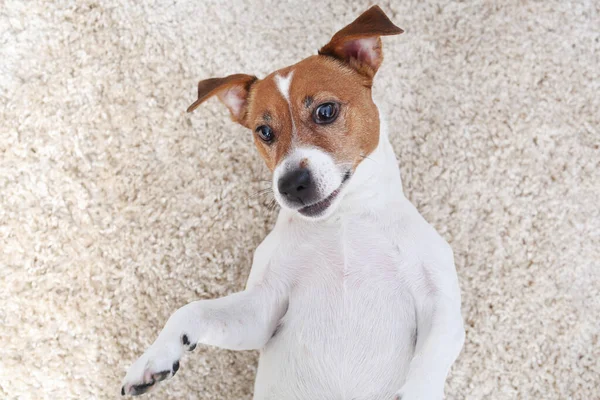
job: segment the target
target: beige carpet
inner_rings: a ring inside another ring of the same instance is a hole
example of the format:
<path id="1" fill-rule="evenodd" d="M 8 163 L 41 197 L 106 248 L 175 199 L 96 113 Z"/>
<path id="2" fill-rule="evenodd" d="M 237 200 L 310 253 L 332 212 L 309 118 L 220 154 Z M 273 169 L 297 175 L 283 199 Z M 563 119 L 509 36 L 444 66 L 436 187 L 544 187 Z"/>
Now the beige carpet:
<path id="1" fill-rule="evenodd" d="M 192 299 L 218 297 L 241 289 L 249 272 L 252 252 L 275 221 L 267 198 L 253 195 L 270 179 L 245 130 L 229 121 L 226 109 L 213 100 L 190 116 L 183 111 L 194 99 L 197 79 L 241 72 L 263 75 L 310 55 L 369 5 L 346 1 L 285 2 L 222 5 L 218 0 L 160 1 L 36 1 L 0 0 L 0 399 L 117 399 L 125 369 L 153 340 L 171 312 Z M 462 289 L 468 340 L 447 384 L 447 399 L 600 399 L 600 3 L 593 1 L 422 2 L 410 0 L 380 3 L 406 34 L 384 40 L 386 61 L 377 78 L 376 94 L 390 111 L 391 138 L 400 159 L 406 194 L 454 247 Z M 181 372 L 147 399 L 250 399 L 257 354 L 202 348 L 183 360 Z"/>

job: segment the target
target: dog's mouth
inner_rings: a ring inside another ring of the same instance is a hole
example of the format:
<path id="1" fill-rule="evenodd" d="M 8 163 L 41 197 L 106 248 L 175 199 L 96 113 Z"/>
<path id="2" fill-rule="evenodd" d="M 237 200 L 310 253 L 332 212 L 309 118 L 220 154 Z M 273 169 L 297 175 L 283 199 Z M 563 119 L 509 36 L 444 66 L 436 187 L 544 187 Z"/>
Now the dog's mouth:
<path id="1" fill-rule="evenodd" d="M 330 194 L 325 198 L 317 202 L 307 206 L 298 209 L 298 212 L 303 215 L 309 217 L 317 217 L 321 215 L 330 207 L 333 202 L 338 196 L 347 182 L 351 178 L 352 173 L 349 169 L 345 174 L 339 187 Z"/>

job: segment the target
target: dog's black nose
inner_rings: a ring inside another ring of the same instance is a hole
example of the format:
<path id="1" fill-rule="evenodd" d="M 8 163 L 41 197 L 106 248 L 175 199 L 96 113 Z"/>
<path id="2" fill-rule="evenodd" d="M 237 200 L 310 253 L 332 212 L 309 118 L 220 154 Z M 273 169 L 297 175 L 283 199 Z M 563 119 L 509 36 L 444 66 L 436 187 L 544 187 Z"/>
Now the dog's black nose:
<path id="1" fill-rule="evenodd" d="M 300 168 L 287 173 L 278 180 L 278 190 L 288 201 L 305 205 L 311 202 L 311 201 L 315 196 L 315 190 L 309 169 L 304 168 Z"/>

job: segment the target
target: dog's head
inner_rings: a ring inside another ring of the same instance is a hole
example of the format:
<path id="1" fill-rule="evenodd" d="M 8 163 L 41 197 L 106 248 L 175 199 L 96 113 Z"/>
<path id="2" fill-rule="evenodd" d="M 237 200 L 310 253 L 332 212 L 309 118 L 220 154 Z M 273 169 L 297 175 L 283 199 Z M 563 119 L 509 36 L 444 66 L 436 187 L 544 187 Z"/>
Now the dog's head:
<path id="1" fill-rule="evenodd" d="M 273 191 L 280 205 L 299 212 L 303 216 L 313 219 L 326 217 L 331 214 L 343 195 L 343 189 L 359 164 L 377 147 L 379 139 L 379 115 L 371 95 L 372 81 L 383 59 L 381 36 L 399 34 L 404 32 L 392 23 L 379 7 L 374 6 L 336 34 L 316 55 L 307 58 L 294 65 L 275 71 L 262 80 L 250 75 L 238 74 L 200 81 L 198 87 L 198 98 L 187 110 L 192 111 L 207 99 L 215 95 L 229 108 L 233 120 L 252 130 L 257 149 L 273 174 Z"/>

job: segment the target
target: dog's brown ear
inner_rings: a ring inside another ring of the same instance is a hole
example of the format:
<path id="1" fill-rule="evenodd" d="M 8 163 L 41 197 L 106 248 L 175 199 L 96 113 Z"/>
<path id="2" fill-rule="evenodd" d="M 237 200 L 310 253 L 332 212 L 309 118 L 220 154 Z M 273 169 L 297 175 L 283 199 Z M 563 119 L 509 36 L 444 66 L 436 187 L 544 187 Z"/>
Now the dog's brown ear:
<path id="1" fill-rule="evenodd" d="M 363 13 L 354 21 L 336 33 L 328 43 L 320 49 L 319 54 L 324 55 L 332 56 L 346 62 L 359 72 L 372 79 L 383 61 L 382 46 L 380 36 L 397 35 L 403 33 L 403 30 L 396 26 L 391 21 L 379 6 L 373 6 Z"/>
<path id="2" fill-rule="evenodd" d="M 254 76 L 241 74 L 236 74 L 221 78 L 214 78 L 203 80 L 198 83 L 198 98 L 193 104 L 188 107 L 187 112 L 192 112 L 201 104 L 212 96 L 217 95 L 221 102 L 227 106 L 230 111 L 233 120 L 245 126 L 245 117 L 247 109 L 247 101 L 251 85 L 258 79 Z"/>

